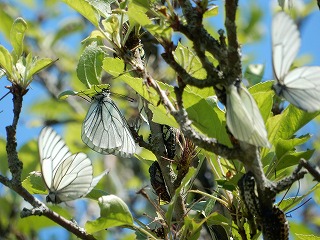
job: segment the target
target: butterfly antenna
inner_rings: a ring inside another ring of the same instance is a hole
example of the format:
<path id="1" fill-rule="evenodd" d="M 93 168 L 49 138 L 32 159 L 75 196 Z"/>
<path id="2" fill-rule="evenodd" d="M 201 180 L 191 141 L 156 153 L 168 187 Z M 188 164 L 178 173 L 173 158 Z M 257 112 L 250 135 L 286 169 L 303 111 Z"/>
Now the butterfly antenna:
<path id="1" fill-rule="evenodd" d="M 0 101 L 6 97 L 11 91 L 9 89 L 9 93 L 8 91 L 5 95 L 0 98 Z"/>
<path id="2" fill-rule="evenodd" d="M 290 214 L 304 205 L 309 202 L 312 198 L 311 197 L 308 199 L 300 205 L 297 207 L 286 213 L 286 215 Z"/>

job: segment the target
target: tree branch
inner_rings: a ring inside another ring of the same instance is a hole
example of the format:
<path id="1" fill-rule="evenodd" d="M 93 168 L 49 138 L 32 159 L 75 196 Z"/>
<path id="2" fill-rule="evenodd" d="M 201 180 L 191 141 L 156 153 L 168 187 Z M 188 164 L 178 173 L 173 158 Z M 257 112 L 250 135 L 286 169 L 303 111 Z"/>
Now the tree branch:
<path id="1" fill-rule="evenodd" d="M 80 238 L 89 240 L 96 239 L 91 235 L 86 233 L 84 229 L 81 228 L 74 223 L 65 219 L 58 214 L 49 209 L 48 207 L 33 196 L 21 185 L 21 174 L 23 167 L 23 163 L 18 159 L 16 136 L 16 130 L 22 108 L 23 96 L 28 90 L 24 89 L 17 85 L 13 84 L 10 89 L 13 96 L 13 109 L 14 115 L 12 125 L 6 127 L 7 135 L 7 143 L 6 147 L 8 158 L 8 163 L 9 169 L 12 174 L 12 179 L 10 180 L 4 176 L 0 175 L 0 182 L 4 185 L 13 190 L 17 193 L 33 206 L 35 208 L 32 210 L 28 210 L 24 209 L 21 214 L 21 217 L 25 217 L 29 215 L 43 215 L 47 217 L 60 225 Z"/>

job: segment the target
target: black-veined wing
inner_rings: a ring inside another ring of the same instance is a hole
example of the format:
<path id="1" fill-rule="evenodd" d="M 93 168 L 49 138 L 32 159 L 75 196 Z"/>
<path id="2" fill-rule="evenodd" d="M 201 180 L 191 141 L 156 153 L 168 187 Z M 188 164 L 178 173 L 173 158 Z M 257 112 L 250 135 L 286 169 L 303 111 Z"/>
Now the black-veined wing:
<path id="1" fill-rule="evenodd" d="M 273 87 L 277 95 L 285 98 L 289 102 L 299 108 L 308 112 L 320 111 L 320 67 L 303 67 L 297 68 L 289 72 L 290 67 L 298 52 L 301 42 L 298 29 L 293 20 L 283 12 L 279 12 L 274 17 L 272 23 L 272 38 L 273 60 L 273 69 L 276 80 L 276 82 Z"/>
<path id="2" fill-rule="evenodd" d="M 262 116 L 261 115 L 258 107 L 255 101 L 251 95 L 246 88 L 240 85 L 239 87 L 232 84 L 228 87 L 227 94 L 227 111 L 226 116 L 227 124 L 228 128 L 235 138 L 241 141 L 249 143 L 256 146 L 267 147 L 271 147 L 267 137 L 267 133 Z"/>
<path id="3" fill-rule="evenodd" d="M 83 153 L 71 154 L 61 137 L 50 127 L 45 127 L 41 132 L 39 138 L 39 147 L 42 175 L 49 192 L 49 194 L 46 199 L 49 202 L 58 203 L 77 199 L 82 197 L 89 193 L 99 181 L 107 172 L 106 171 L 93 179 L 93 169 L 91 160 Z"/>
<path id="4" fill-rule="evenodd" d="M 126 120 L 119 109 L 110 97 L 110 93 L 108 89 L 104 89 L 103 91 L 93 96 L 91 104 L 82 126 L 82 139 L 85 144 L 96 152 L 104 154 L 113 154 L 125 157 L 129 157 L 135 153 L 135 143 Z"/>

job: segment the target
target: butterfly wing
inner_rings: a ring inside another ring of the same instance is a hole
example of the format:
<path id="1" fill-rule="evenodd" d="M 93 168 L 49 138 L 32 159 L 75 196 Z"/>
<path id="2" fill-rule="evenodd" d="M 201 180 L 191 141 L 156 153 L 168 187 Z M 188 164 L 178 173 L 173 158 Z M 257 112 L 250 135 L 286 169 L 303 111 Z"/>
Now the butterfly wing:
<path id="1" fill-rule="evenodd" d="M 92 166 L 91 161 L 84 153 L 78 153 L 72 155 L 64 160 L 59 166 L 53 178 L 53 185 L 49 192 L 55 193 L 56 199 L 57 199 L 55 203 L 63 202 L 77 199 L 82 197 L 87 194 L 91 186 L 93 178 L 93 170 Z"/>
<path id="2" fill-rule="evenodd" d="M 116 105 L 108 95 L 102 93 L 96 95 L 93 100 L 91 104 L 88 112 L 83 124 L 82 129 L 82 139 L 89 147 L 97 152 L 104 154 L 114 154 L 119 155 L 124 157 L 128 157 L 132 155 L 135 151 L 135 143 L 130 131 L 127 123 L 125 119 L 120 111 Z"/>
<path id="3" fill-rule="evenodd" d="M 286 84 L 283 82 L 285 76 L 288 72 L 292 63 L 296 56 L 300 47 L 301 42 L 299 32 L 297 27 L 293 20 L 289 16 L 283 12 L 279 12 L 273 17 L 272 24 L 272 51 L 273 69 L 276 80 L 281 84 Z"/>
<path id="4" fill-rule="evenodd" d="M 270 144 L 267 138 L 267 132 L 265 128 L 264 122 L 255 101 L 251 95 L 246 88 L 241 86 L 238 89 L 235 85 L 230 85 L 228 90 L 227 99 L 227 125 L 230 131 L 234 136 L 238 140 L 246 142 L 256 146 L 266 147 L 270 147 Z"/>
<path id="5" fill-rule="evenodd" d="M 52 186 L 53 176 L 57 170 L 63 159 L 65 159 L 71 156 L 69 149 L 61 138 L 53 129 L 49 127 L 42 128 L 39 138 L 38 144 L 39 150 L 42 175 L 45 182 L 49 190 Z"/>
<path id="6" fill-rule="evenodd" d="M 48 202 L 58 203 L 77 199 L 82 197 L 92 190 L 99 181 L 106 173 L 106 171 L 97 177 L 93 179 L 93 170 L 91 160 L 83 153 L 71 154 L 69 149 L 59 135 L 50 127 L 45 127 L 41 132 L 39 138 L 39 147 L 41 167 L 43 177 L 49 191 L 49 195 L 46 197 Z"/>
<path id="7" fill-rule="evenodd" d="M 288 73 L 288 74 L 285 78 L 285 89 L 282 90 L 282 94 L 284 98 L 292 104 L 299 108 L 308 112 L 314 112 L 320 110 L 320 67 L 316 66 L 308 67 L 303 67 L 297 68 Z"/>

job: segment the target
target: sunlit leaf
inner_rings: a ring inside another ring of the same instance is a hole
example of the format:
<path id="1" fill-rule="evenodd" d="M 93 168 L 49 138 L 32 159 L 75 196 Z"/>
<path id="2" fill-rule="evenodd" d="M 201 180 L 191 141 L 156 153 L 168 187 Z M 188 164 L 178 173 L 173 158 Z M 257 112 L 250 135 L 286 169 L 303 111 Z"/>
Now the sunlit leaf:
<path id="1" fill-rule="evenodd" d="M 264 74 L 265 66 L 262 64 L 252 64 L 248 65 L 245 71 L 244 76 L 251 84 L 255 84 L 260 83 Z M 270 89 L 271 91 L 271 86 Z"/>
<path id="2" fill-rule="evenodd" d="M 86 0 L 105 18 L 109 17 L 111 13 L 111 7 L 110 5 L 116 0 Z"/>
<path id="3" fill-rule="evenodd" d="M 43 180 L 41 173 L 33 171 L 29 175 L 24 181 L 23 179 L 22 185 L 27 191 L 33 194 L 48 194 L 48 192 Z"/>
<path id="4" fill-rule="evenodd" d="M 269 138 L 272 143 L 275 143 L 279 139 L 290 139 L 295 133 L 319 114 L 320 112 L 309 113 L 299 109 L 290 104 L 283 112 L 282 114 L 276 115 L 273 117 L 269 118 L 266 124 L 267 126 Z"/>
<path id="5" fill-rule="evenodd" d="M 2 175 L 6 175 L 6 174 L 8 170 L 7 154 L 6 151 L 6 141 L 2 138 L 0 138 L 0 159 L 2 159 L 0 166 L 0 172 Z"/>
<path id="6" fill-rule="evenodd" d="M 125 225 L 133 225 L 133 219 L 128 207 L 123 200 L 118 197 L 114 195 L 109 195 L 107 196 L 103 196 L 99 199 L 100 213 L 100 217 L 93 221 L 89 221 L 84 225 L 88 233 L 94 233 L 103 230 L 107 228 Z"/>
<path id="7" fill-rule="evenodd" d="M 104 52 L 99 46 L 98 47 L 96 42 L 92 42 L 89 46 L 87 46 L 81 55 L 77 68 L 77 75 L 80 80 L 83 84 L 89 88 L 90 88 L 91 85 L 95 85 L 100 84 L 101 80 L 102 64 L 102 62 L 104 58 Z"/>
<path id="8" fill-rule="evenodd" d="M 297 239 L 302 240 L 320 240 L 320 236 L 318 236 L 311 234 L 310 235 L 302 234 L 295 233 L 295 237 L 296 235 Z"/>
<path id="9" fill-rule="evenodd" d="M 32 59 L 32 63 L 30 67 L 30 68 L 26 69 L 28 70 L 28 75 L 26 77 L 27 80 L 29 80 L 33 78 L 33 76 L 42 70 L 48 67 L 54 63 L 54 62 L 56 62 L 49 58 L 34 58 Z"/>
<path id="10" fill-rule="evenodd" d="M 218 6 L 215 5 L 211 7 L 205 12 L 203 17 L 205 18 L 214 17 L 212 16 L 217 16 L 219 12 Z"/>
<path id="11" fill-rule="evenodd" d="M 11 55 L 8 50 L 1 45 L 0 46 L 0 66 L 5 70 L 6 74 L 8 77 L 8 79 L 12 81 L 16 79 L 14 79 L 13 64 L 13 60 Z"/>
<path id="12" fill-rule="evenodd" d="M 10 36 L 10 41 L 13 47 L 13 50 L 12 55 L 14 59 L 14 62 L 18 62 L 17 61 L 23 53 L 24 43 L 23 43 L 26 30 L 27 30 L 27 24 L 24 19 L 19 17 L 14 22 L 11 29 Z"/>
<path id="13" fill-rule="evenodd" d="M 135 1 L 130 1 L 128 6 L 128 10 L 127 15 L 128 13 L 130 23 L 134 23 L 133 24 L 137 23 L 143 26 L 150 24 L 152 24 L 151 20 L 148 17 L 146 13 L 148 10 L 148 2 L 146 1 L 141 1 L 133 0 Z"/>

